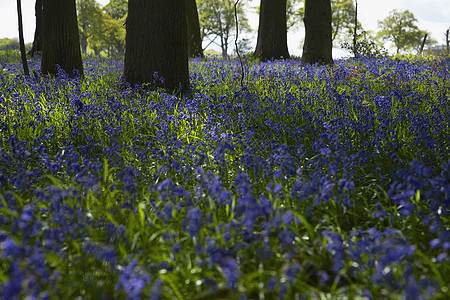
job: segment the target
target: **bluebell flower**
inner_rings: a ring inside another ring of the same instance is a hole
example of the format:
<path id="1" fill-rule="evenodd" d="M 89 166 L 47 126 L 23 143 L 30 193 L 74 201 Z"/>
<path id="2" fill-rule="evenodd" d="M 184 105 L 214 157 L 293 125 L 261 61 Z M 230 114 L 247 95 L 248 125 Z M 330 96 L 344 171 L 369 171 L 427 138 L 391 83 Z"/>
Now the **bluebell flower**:
<path id="1" fill-rule="evenodd" d="M 161 289 L 163 282 L 160 278 L 157 278 L 152 286 L 150 294 L 150 300 L 159 300 L 161 297 L 162 291 Z"/>
<path id="2" fill-rule="evenodd" d="M 285 274 L 288 281 L 289 282 L 292 284 L 294 284 L 301 272 L 301 268 L 300 264 L 296 263 L 294 263 L 288 267 L 285 271 Z"/>
<path id="3" fill-rule="evenodd" d="M 413 276 L 409 276 L 407 279 L 407 284 L 405 288 L 405 292 L 404 297 L 406 299 L 415 299 L 419 300 L 424 299 L 426 298 L 422 295 L 422 293 L 416 281 Z"/>
<path id="4" fill-rule="evenodd" d="M 6 299 L 17 300 L 21 299 L 21 293 L 23 289 L 23 285 L 24 277 L 21 273 L 18 261 L 14 259 L 10 265 L 9 278 L 3 286 L 1 290 L 1 294 L 2 298 Z"/>
<path id="5" fill-rule="evenodd" d="M 294 220 L 294 216 L 292 211 L 290 210 L 288 210 L 288 211 L 284 213 L 282 219 L 283 219 L 283 223 L 284 225 L 288 225 Z"/>
<path id="6" fill-rule="evenodd" d="M 318 272 L 317 270 L 317 275 L 319 276 L 320 280 L 320 284 L 324 285 L 329 281 L 330 277 L 327 272 L 323 270 L 319 270 Z"/>
<path id="7" fill-rule="evenodd" d="M 5 257 L 18 255 L 20 250 L 20 246 L 16 243 L 12 237 L 7 237 L 5 240 L 0 243 L 0 249 L 4 250 L 2 252 L 2 256 Z"/>
<path id="8" fill-rule="evenodd" d="M 225 257 L 220 260 L 219 264 L 222 268 L 223 272 L 227 279 L 227 284 L 230 288 L 234 288 L 237 283 L 238 279 L 241 277 L 242 273 L 239 269 L 239 267 L 235 259 L 231 257 Z"/>
<path id="9" fill-rule="evenodd" d="M 295 234 L 288 228 L 281 230 L 278 236 L 283 247 L 286 247 L 291 246 L 294 240 Z"/>
<path id="10" fill-rule="evenodd" d="M 143 290 L 147 283 L 151 279 L 150 275 L 142 271 L 140 267 L 136 264 L 139 263 L 134 259 L 130 264 L 124 267 L 120 274 L 119 279 L 116 285 L 116 290 L 123 289 L 127 298 L 135 300 L 141 299 L 142 290 Z"/>
<path id="11" fill-rule="evenodd" d="M 268 280 L 266 285 L 267 287 L 267 291 L 270 292 L 274 291 L 278 283 L 278 278 L 274 276 L 272 277 Z"/>
<path id="12" fill-rule="evenodd" d="M 442 262 L 446 260 L 448 255 L 447 254 L 446 252 L 443 252 L 439 254 L 436 258 L 436 259 L 438 262 Z"/>
<path id="13" fill-rule="evenodd" d="M 109 246 L 105 246 L 97 245 L 93 243 L 89 242 L 87 242 L 85 246 L 84 245 L 83 250 L 93 255 L 97 260 L 107 262 L 113 265 L 117 264 L 118 260 L 115 249 L 113 247 Z"/>
<path id="14" fill-rule="evenodd" d="M 279 287 L 278 296 L 280 299 L 284 299 L 286 295 L 287 289 L 286 283 L 281 283 Z"/>
<path id="15" fill-rule="evenodd" d="M 184 221 L 185 227 L 187 232 L 193 237 L 197 236 L 201 228 L 202 228 L 203 214 L 199 208 L 198 207 L 194 207 L 189 209 L 186 217 Z"/>

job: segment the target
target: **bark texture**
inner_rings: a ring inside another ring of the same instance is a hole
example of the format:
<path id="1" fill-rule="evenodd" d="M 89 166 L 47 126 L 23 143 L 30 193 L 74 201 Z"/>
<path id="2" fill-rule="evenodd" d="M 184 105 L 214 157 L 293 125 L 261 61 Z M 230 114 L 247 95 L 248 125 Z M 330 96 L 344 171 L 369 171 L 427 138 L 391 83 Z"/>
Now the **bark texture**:
<path id="1" fill-rule="evenodd" d="M 254 56 L 262 60 L 289 58 L 289 54 L 287 44 L 287 33 L 286 0 L 261 0 L 260 7 L 259 23 L 257 43 Z"/>
<path id="2" fill-rule="evenodd" d="M 305 0 L 305 13 L 304 17 L 305 33 L 305 40 L 303 48 L 302 63 L 316 64 L 314 63 L 323 64 L 330 64 L 333 62 L 332 57 L 332 40 L 331 5 L 330 0 Z"/>
<path id="3" fill-rule="evenodd" d="M 43 0 L 42 23 L 42 54 L 41 71 L 45 74 L 57 74 L 58 70 L 57 65 L 70 75 L 83 75 L 83 68 L 81 56 L 79 36 L 77 21 L 76 7 L 75 0 Z M 74 69 L 79 72 L 74 73 Z"/>
<path id="4" fill-rule="evenodd" d="M 199 21 L 197 5 L 195 0 L 185 0 L 186 10 L 187 31 L 188 37 L 188 53 L 189 57 L 199 57 L 197 56 L 204 57 L 202 46 L 202 41 L 200 31 L 200 25 Z"/>
<path id="5" fill-rule="evenodd" d="M 36 25 L 35 29 L 34 38 L 31 50 L 30 49 L 29 54 L 33 57 L 35 53 L 40 52 L 41 52 L 42 48 L 41 43 L 42 13 L 42 0 L 36 0 L 35 5 L 35 11 Z"/>
<path id="6" fill-rule="evenodd" d="M 132 85 L 148 83 L 150 87 L 155 86 L 163 87 L 171 91 L 177 90 L 183 92 L 189 87 L 188 55 L 185 0 L 128 0 L 127 34 L 126 39 L 124 74 L 125 80 Z"/>
<path id="7" fill-rule="evenodd" d="M 171 92 L 175 90 L 183 92 L 189 87 L 188 56 L 187 31 L 185 5 L 185 0 L 128 0 L 128 11 L 124 73 L 125 80 L 132 85 L 149 83 L 149 87 L 158 86 L 164 87 Z"/>

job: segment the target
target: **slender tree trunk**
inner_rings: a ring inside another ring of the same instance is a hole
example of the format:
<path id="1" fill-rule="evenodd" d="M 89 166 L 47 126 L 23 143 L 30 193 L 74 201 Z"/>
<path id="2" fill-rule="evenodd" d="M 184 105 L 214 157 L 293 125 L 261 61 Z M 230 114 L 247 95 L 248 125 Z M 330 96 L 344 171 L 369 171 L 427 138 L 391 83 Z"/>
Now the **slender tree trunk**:
<path id="1" fill-rule="evenodd" d="M 425 35 L 421 44 L 420 50 L 419 51 L 419 55 L 422 56 L 423 52 L 423 50 L 428 34 L 425 34 Z"/>
<path id="2" fill-rule="evenodd" d="M 40 52 L 42 51 L 41 40 L 41 32 L 42 24 L 41 26 L 42 20 L 42 0 L 36 0 L 35 7 L 35 11 L 36 25 L 32 47 L 29 53 L 33 57 L 35 53 Z"/>
<path id="3" fill-rule="evenodd" d="M 197 56 L 204 57 L 202 46 L 202 41 L 200 31 L 200 27 L 197 6 L 195 0 L 185 0 L 186 10 L 187 31 L 188 37 L 188 53 L 189 57 L 199 57 Z"/>
<path id="4" fill-rule="evenodd" d="M 450 55 L 450 42 L 449 35 L 450 29 L 447 29 L 446 34 L 446 43 L 447 51 L 447 55 Z"/>
<path id="5" fill-rule="evenodd" d="M 17 4 L 18 22 L 19 37 L 20 49 L 23 67 L 24 73 L 24 75 L 29 76 L 29 70 L 26 56 L 26 52 L 24 43 L 23 28 L 22 17 L 21 4 L 21 0 L 17 0 Z"/>
<path id="6" fill-rule="evenodd" d="M 77 20 L 75 0 L 43 0 L 42 41 L 42 56 L 41 69 L 42 73 L 55 74 L 58 72 L 57 65 L 66 72 L 71 75 L 75 75 L 73 70 L 77 70 L 79 75 L 83 75 L 83 68 L 81 56 L 79 34 Z"/>
<path id="7" fill-rule="evenodd" d="M 228 44 L 227 40 L 223 39 L 221 39 L 222 58 L 225 59 L 229 58 L 228 57 Z"/>
<path id="8" fill-rule="evenodd" d="M 188 55 L 187 30 L 185 6 L 185 0 L 128 0 L 128 12 L 124 69 L 124 76 L 127 82 L 133 85 L 147 83 L 150 87 L 155 86 L 165 87 L 170 91 L 177 90 L 183 92 L 187 90 L 189 86 Z M 163 83 L 159 79 L 163 77 Z"/>
<path id="9" fill-rule="evenodd" d="M 83 35 L 85 34 L 80 34 L 80 44 L 82 53 L 86 54 L 87 50 L 88 43 L 87 40 L 87 36 Z"/>
<path id="10" fill-rule="evenodd" d="M 261 0 L 260 7 L 259 23 L 257 43 L 254 55 L 262 60 L 286 58 L 289 58 L 289 54 L 287 44 L 287 35 L 286 0 Z"/>
<path id="11" fill-rule="evenodd" d="M 356 58 L 358 54 L 357 51 L 357 36 L 358 18 L 357 14 L 358 10 L 358 4 L 356 0 L 355 2 L 355 8 L 354 21 L 354 25 L 353 42 L 353 51 L 355 58 Z"/>
<path id="12" fill-rule="evenodd" d="M 303 48 L 302 63 L 306 63 L 313 64 L 317 63 L 322 64 L 330 64 L 333 62 L 332 57 L 332 36 L 331 13 L 331 5 L 330 0 L 305 0 L 305 13 L 304 20 L 306 36 L 305 37 L 305 42 Z"/>

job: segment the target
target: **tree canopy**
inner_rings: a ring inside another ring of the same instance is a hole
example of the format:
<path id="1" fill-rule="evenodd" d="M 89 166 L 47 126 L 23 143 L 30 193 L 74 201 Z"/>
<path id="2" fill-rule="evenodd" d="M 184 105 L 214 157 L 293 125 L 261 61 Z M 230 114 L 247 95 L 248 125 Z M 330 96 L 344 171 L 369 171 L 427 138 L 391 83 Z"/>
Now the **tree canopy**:
<path id="1" fill-rule="evenodd" d="M 121 3 L 127 5 L 127 1 L 118 0 L 114 0 L 102 9 L 98 3 L 94 0 L 77 0 L 78 22 L 80 34 L 80 40 L 82 51 L 86 53 L 89 48 L 97 54 L 103 51 L 107 52 L 108 54 L 119 53 L 123 53 L 125 45 L 125 37 L 126 33 L 123 25 L 125 22 L 127 9 L 114 9 Z M 115 6 L 110 6 L 114 3 Z M 119 20 L 115 18 L 120 17 Z"/>
<path id="2" fill-rule="evenodd" d="M 126 0 L 110 0 L 108 4 L 104 7 L 103 8 L 103 12 L 105 13 L 111 17 L 115 20 L 119 20 L 123 18 L 127 14 L 128 10 L 128 1 Z"/>

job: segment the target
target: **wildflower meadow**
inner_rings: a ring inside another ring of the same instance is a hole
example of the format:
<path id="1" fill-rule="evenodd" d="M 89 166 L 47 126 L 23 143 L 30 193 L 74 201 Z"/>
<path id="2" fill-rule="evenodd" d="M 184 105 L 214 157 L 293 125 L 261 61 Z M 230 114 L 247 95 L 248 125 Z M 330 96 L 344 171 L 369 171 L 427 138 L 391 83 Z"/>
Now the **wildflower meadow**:
<path id="1" fill-rule="evenodd" d="M 0 299 L 325 299 L 448 299 L 450 271 L 450 148 L 450 58 L 385 57 L 336 60 L 332 66 L 303 65 L 296 59 L 265 62 L 212 59 L 190 59 L 190 91 L 182 96 L 147 88 L 126 86 L 122 77 L 123 58 L 84 57 L 85 77 L 71 77 L 63 72 L 52 78 L 39 74 L 39 57 L 30 61 L 34 76 L 23 77 L 18 53 L 8 50 L 0 53 Z"/>

